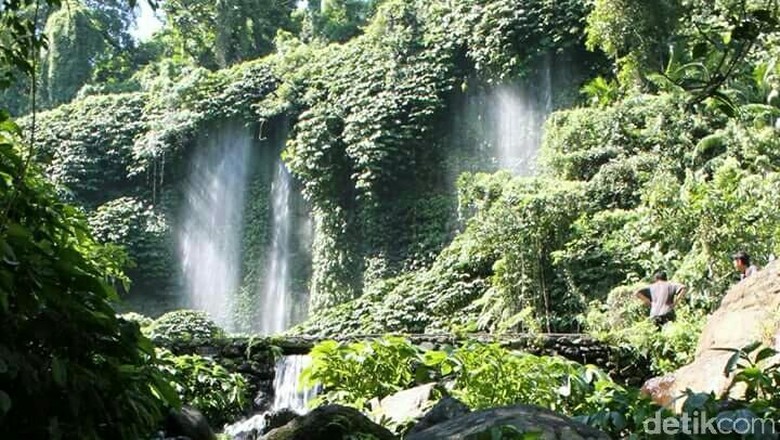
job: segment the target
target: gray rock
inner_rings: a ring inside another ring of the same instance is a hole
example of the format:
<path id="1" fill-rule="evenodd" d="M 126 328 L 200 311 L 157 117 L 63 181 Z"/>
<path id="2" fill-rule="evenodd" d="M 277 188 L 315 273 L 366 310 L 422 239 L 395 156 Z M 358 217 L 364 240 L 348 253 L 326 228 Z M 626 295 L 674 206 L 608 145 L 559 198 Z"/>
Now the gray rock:
<path id="1" fill-rule="evenodd" d="M 186 437 L 192 440 L 216 440 L 216 437 L 210 427 L 207 419 L 202 413 L 193 407 L 183 406 L 179 411 L 171 411 L 166 419 L 165 430 L 167 437 Z"/>
<path id="2" fill-rule="evenodd" d="M 317 408 L 305 415 L 297 418 L 279 428 L 272 430 L 265 436 L 265 440 L 339 440 L 360 434 L 371 435 L 378 440 L 396 440 L 395 436 L 385 428 L 373 422 L 364 415 L 355 409 L 338 405 L 325 405 Z"/>
<path id="3" fill-rule="evenodd" d="M 274 429 L 284 426 L 296 418 L 300 417 L 300 415 L 294 411 L 290 409 L 282 409 L 274 412 L 267 413 L 266 418 L 266 426 L 262 434 L 264 434 Z"/>
<path id="4" fill-rule="evenodd" d="M 473 412 L 408 435 L 405 440 L 465 440 L 476 439 L 495 428 L 512 427 L 523 434 L 537 433 L 538 438 L 546 440 L 609 440 L 608 436 L 600 431 L 546 409 L 529 405 L 518 405 Z"/>
<path id="5" fill-rule="evenodd" d="M 428 413 L 409 431 L 408 435 L 419 432 L 438 424 L 451 420 L 469 413 L 470 409 L 465 404 L 454 398 L 447 396 L 442 399 L 434 405 Z"/>
<path id="6" fill-rule="evenodd" d="M 645 391 L 657 403 L 680 411 L 685 401 L 685 392 L 689 389 L 696 393 L 714 393 L 718 395 L 728 394 L 730 398 L 741 399 L 745 390 L 742 386 L 731 386 L 735 375 L 725 376 L 722 371 L 733 353 L 719 349 L 723 347 L 736 348 L 743 347 L 755 341 L 770 342 L 764 340 L 768 330 L 772 333 L 780 328 L 775 315 L 780 308 L 780 261 L 775 261 L 762 270 L 731 287 L 722 300 L 719 308 L 710 315 L 700 335 L 695 358 L 691 363 L 664 377 L 650 379 L 643 387 Z"/>
<path id="7" fill-rule="evenodd" d="M 405 390 L 383 398 L 372 412 L 378 416 L 384 416 L 396 424 L 401 424 L 422 417 L 429 406 L 432 393 L 436 383 L 429 383 Z"/>

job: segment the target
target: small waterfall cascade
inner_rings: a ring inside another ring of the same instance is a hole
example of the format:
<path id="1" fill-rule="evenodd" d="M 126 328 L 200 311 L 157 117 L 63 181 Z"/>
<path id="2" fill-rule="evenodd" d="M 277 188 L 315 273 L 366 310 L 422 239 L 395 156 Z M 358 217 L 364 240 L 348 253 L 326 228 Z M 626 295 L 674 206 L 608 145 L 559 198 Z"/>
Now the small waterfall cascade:
<path id="1" fill-rule="evenodd" d="M 273 384 L 274 396 L 274 401 L 270 410 L 247 419 L 225 427 L 224 432 L 231 440 L 249 440 L 260 438 L 259 434 L 265 429 L 267 422 L 267 414 L 284 409 L 290 409 L 299 414 L 304 414 L 308 412 L 308 403 L 315 398 L 319 390 L 315 389 L 299 390 L 299 378 L 302 372 L 312 361 L 309 355 L 288 355 L 278 360 L 275 367 L 275 376 Z"/>
<path id="2" fill-rule="evenodd" d="M 177 230 L 177 249 L 181 267 L 181 277 L 188 307 L 205 311 L 221 326 L 229 330 L 233 327 L 234 297 L 240 286 L 241 256 L 241 241 L 247 180 L 251 161 L 252 137 L 250 129 L 237 122 L 221 123 L 213 130 L 203 132 L 198 139 L 186 183 L 185 199 Z"/>
<path id="3" fill-rule="evenodd" d="M 281 160 L 277 163 L 271 190 L 272 228 L 272 239 L 270 251 L 268 256 L 265 280 L 262 286 L 260 305 L 261 316 L 260 323 L 260 331 L 265 334 L 272 334 L 286 330 L 290 324 L 292 304 L 292 299 L 290 295 L 290 268 L 293 215 L 291 205 L 291 195 L 292 177 L 284 164 Z"/>
<path id="4" fill-rule="evenodd" d="M 495 89 L 491 100 L 493 107 L 491 114 L 495 132 L 495 145 L 498 164 L 500 168 L 507 169 L 517 175 L 526 175 L 533 174 L 536 158 L 541 144 L 545 119 L 553 109 L 552 101 L 553 91 L 550 56 L 546 56 L 538 74 L 531 80 L 519 86 L 503 85 Z"/>
<path id="5" fill-rule="evenodd" d="M 316 397 L 318 390 L 316 389 L 299 390 L 299 378 L 302 372 L 311 362 L 311 357 L 307 355 L 290 355 L 284 357 L 277 362 L 275 370 L 274 387 L 274 399 L 273 410 L 278 410 L 288 408 L 302 414 L 308 412 L 308 403 Z"/>

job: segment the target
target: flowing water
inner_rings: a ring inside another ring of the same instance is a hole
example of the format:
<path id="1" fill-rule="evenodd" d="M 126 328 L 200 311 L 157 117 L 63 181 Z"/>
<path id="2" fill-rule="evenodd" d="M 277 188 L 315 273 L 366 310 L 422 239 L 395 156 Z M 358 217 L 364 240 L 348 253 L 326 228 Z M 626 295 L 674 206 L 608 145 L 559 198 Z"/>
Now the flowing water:
<path id="1" fill-rule="evenodd" d="M 552 112 L 552 98 L 553 90 L 550 58 L 548 55 L 535 77 L 518 85 L 502 85 L 493 90 L 492 97 L 489 101 L 493 107 L 490 113 L 495 132 L 495 148 L 499 167 L 509 170 L 518 175 L 526 175 L 533 174 L 537 155 L 541 144 L 545 119 Z"/>
<path id="2" fill-rule="evenodd" d="M 292 178 L 281 159 L 276 166 L 271 191 L 272 221 L 272 239 L 264 283 L 261 291 L 260 306 L 261 316 L 260 323 L 260 331 L 265 334 L 277 333 L 287 329 L 290 322 L 292 307 L 292 298 L 290 298 L 290 267 L 293 218 L 291 206 L 291 194 Z"/>
<path id="3" fill-rule="evenodd" d="M 309 355 L 291 355 L 285 356 L 276 363 L 275 370 L 275 376 L 273 384 L 274 402 L 270 410 L 225 427 L 224 432 L 228 437 L 234 440 L 250 440 L 259 438 L 259 434 L 265 429 L 268 414 L 284 409 L 290 409 L 299 414 L 305 414 L 308 410 L 308 403 L 317 395 L 318 389 L 299 390 L 299 384 L 298 380 L 303 370 L 312 361 Z"/>
<path id="4" fill-rule="evenodd" d="M 273 410 L 278 410 L 288 408 L 300 413 L 304 413 L 308 411 L 308 403 L 317 396 L 317 389 L 298 390 L 299 380 L 302 371 L 312 362 L 310 356 L 306 355 L 291 355 L 285 356 L 277 362 L 275 370 L 274 387 L 274 399 Z"/>
<path id="5" fill-rule="evenodd" d="M 241 273 L 241 241 L 246 188 L 251 155 L 252 139 L 250 130 L 238 123 L 221 123 L 216 129 L 203 132 L 198 139 L 186 183 L 186 196 L 177 235 L 178 253 L 181 264 L 181 274 L 188 307 L 205 311 L 221 326 L 231 330 L 234 305 L 233 299 L 240 285 Z"/>

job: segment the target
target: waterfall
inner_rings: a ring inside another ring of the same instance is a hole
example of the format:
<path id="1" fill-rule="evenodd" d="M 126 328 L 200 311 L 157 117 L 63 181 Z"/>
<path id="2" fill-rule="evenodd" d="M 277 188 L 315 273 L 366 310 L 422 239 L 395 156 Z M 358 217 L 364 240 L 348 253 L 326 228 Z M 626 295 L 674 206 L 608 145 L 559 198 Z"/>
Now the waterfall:
<path id="1" fill-rule="evenodd" d="M 240 285 L 241 257 L 241 239 L 246 186 L 251 154 L 252 140 L 250 131 L 238 122 L 222 123 L 214 130 L 204 132 L 199 136 L 186 181 L 186 195 L 179 223 L 177 238 L 183 286 L 186 293 L 188 307 L 205 311 L 220 325 L 229 330 L 232 326 L 234 296 Z"/>
<path id="2" fill-rule="evenodd" d="M 272 241 L 260 301 L 261 312 L 260 329 L 263 334 L 272 334 L 286 330 L 289 325 L 292 311 L 292 300 L 290 296 L 290 275 L 291 233 L 293 219 L 291 205 L 291 176 L 284 163 L 280 160 L 277 165 L 272 184 L 271 192 L 272 210 Z"/>
<path id="3" fill-rule="evenodd" d="M 273 384 L 274 402 L 270 410 L 233 424 L 225 426 L 224 433 L 229 438 L 233 440 L 252 440 L 260 438 L 260 434 L 264 431 L 268 422 L 267 418 L 269 414 L 285 409 L 290 409 L 299 414 L 305 414 L 308 410 L 308 404 L 316 395 L 319 390 L 311 389 L 299 391 L 299 384 L 298 380 L 302 372 L 311 362 L 311 357 L 307 355 L 288 355 L 278 360 L 275 366 L 275 375 Z"/>
<path id="4" fill-rule="evenodd" d="M 541 143 L 545 119 L 552 110 L 552 95 L 551 56 L 544 57 L 544 62 L 538 74 L 521 85 L 502 85 L 495 89 L 491 101 L 494 106 L 492 114 L 495 131 L 495 142 L 498 165 L 519 175 L 533 174 L 537 155 Z"/>
<path id="5" fill-rule="evenodd" d="M 291 409 L 299 413 L 304 413 L 308 412 L 308 404 L 317 394 L 317 389 L 311 389 L 299 391 L 299 384 L 298 380 L 302 372 L 311 362 L 311 357 L 307 355 L 292 355 L 285 356 L 277 362 L 275 370 L 274 387 L 274 399 L 273 410 L 287 409 Z"/>

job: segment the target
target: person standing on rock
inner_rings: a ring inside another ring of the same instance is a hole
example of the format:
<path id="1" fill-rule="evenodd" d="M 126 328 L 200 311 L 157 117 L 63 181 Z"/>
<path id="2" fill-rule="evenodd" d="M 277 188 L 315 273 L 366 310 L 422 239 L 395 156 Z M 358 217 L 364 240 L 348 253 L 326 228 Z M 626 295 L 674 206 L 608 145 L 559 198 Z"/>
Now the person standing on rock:
<path id="1" fill-rule="evenodd" d="M 732 256 L 733 263 L 735 268 L 740 274 L 740 281 L 754 274 L 759 270 L 757 266 L 751 264 L 749 254 L 743 251 L 739 251 Z"/>
<path id="2" fill-rule="evenodd" d="M 675 319 L 675 313 L 674 308 L 682 299 L 686 290 L 686 286 L 676 283 L 668 282 L 665 271 L 657 271 L 654 276 L 654 282 L 646 287 L 637 291 L 634 295 L 650 307 L 650 319 L 659 327 L 666 323 Z"/>

